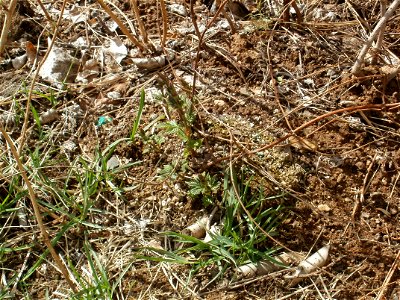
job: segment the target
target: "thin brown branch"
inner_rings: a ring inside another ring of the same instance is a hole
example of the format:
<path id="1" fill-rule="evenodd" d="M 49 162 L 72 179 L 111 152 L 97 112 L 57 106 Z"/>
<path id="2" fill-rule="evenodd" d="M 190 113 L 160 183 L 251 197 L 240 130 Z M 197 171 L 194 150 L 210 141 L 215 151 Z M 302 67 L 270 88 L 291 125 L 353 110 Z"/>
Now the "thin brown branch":
<path id="1" fill-rule="evenodd" d="M 144 43 L 148 44 L 148 36 L 143 22 L 140 16 L 140 13 L 138 7 L 138 0 L 131 0 L 131 4 L 137 21 L 139 26 L 139 29 L 143 39 Z"/>
<path id="2" fill-rule="evenodd" d="M 200 58 L 200 52 L 202 48 L 204 37 L 209 27 L 214 23 L 226 4 L 229 0 L 225 0 L 218 8 L 218 9 L 214 16 L 211 20 L 207 25 L 204 31 L 200 34 L 195 18 L 196 17 L 192 17 L 192 22 L 194 22 L 194 26 L 198 37 L 198 46 L 195 60 L 193 65 L 194 73 L 192 85 L 192 92 L 190 96 L 190 98 L 191 102 L 193 106 L 193 102 L 195 93 L 197 76 L 197 70 L 198 62 Z M 193 0 L 191 0 L 191 15 L 194 16 L 194 11 L 192 3 Z M 193 110 L 193 107 L 189 108 Z"/>
<path id="3" fill-rule="evenodd" d="M 41 1 L 42 0 L 36 0 L 43 12 L 46 18 L 52 27 L 53 31 L 55 28 L 55 23 L 51 17 Z"/>
<path id="4" fill-rule="evenodd" d="M 201 34 L 198 27 L 196 17 L 196 15 L 194 11 L 194 4 L 195 0 L 190 0 L 190 15 L 192 22 L 193 25 L 197 36 L 199 36 L 198 37 L 200 41 Z"/>
<path id="5" fill-rule="evenodd" d="M 227 13 L 225 9 L 224 10 L 223 8 L 222 13 L 224 17 L 228 22 L 230 26 L 232 34 L 234 34 L 236 31 L 235 23 L 234 22 L 231 18 Z M 220 0 L 216 0 L 217 5 L 221 6 L 220 5 Z M 226 3 L 229 3 L 229 1 L 226 1 Z M 222 5 L 224 7 L 225 5 L 226 4 Z"/>
<path id="6" fill-rule="evenodd" d="M 162 37 L 161 42 L 162 47 L 165 48 L 166 38 L 167 40 L 168 24 L 168 19 L 166 7 L 165 0 L 160 0 L 161 9 L 163 25 L 163 33 Z"/>

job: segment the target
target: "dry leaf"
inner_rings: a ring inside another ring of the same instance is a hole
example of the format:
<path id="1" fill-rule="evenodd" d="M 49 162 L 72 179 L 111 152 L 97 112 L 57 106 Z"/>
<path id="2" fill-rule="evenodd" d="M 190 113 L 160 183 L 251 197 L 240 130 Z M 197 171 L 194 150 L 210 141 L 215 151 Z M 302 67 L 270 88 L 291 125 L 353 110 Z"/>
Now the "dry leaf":
<path id="1" fill-rule="evenodd" d="M 296 136 L 290 136 L 288 139 L 290 145 L 298 149 L 303 149 L 308 150 L 313 152 L 317 151 L 317 145 L 316 145 L 310 141 L 304 138 Z"/>

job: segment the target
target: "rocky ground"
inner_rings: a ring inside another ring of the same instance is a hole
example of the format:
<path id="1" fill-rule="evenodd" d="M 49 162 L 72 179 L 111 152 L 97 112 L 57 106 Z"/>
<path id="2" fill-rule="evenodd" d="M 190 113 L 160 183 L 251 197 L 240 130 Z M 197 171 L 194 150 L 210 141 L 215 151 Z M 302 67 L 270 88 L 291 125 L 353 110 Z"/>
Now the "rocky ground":
<path id="1" fill-rule="evenodd" d="M 263 2 L 245 4 L 254 13 L 242 20 L 210 11 L 204 4 L 196 3 L 191 16 L 189 4 L 177 0 L 166 2 L 167 19 L 163 18 L 161 1 L 148 0 L 139 2 L 138 9 L 144 26 L 142 31 L 135 15 L 133 1 L 112 1 L 108 5 L 143 47 L 134 44 L 96 1 L 84 1 L 66 5 L 64 15 L 53 29 L 36 2 L 21 2 L 15 15 L 1 74 L 1 118 L 3 126 L 17 147 L 39 202 L 44 223 L 79 291 L 74 294 L 45 249 L 25 186 L 16 165 L 16 157 L 2 138 L 1 215 L 2 223 L 0 251 L 2 297 L 38 299 L 271 299 L 399 299 L 400 261 L 400 151 L 399 74 L 388 72 L 399 64 L 399 11 L 388 20 L 381 51 L 368 53 L 360 74 L 352 75 L 350 71 L 364 43 L 380 18 L 380 5 L 373 1 L 297 1 L 304 21 L 298 23 L 294 10 L 290 12 L 290 23 L 279 18 L 280 8 Z M 236 266 L 281 253 L 311 254 L 330 244 L 329 259 L 296 282 L 289 278 L 299 262 L 289 264 L 287 268 L 262 275 L 242 277 L 237 274 Z M 177 241 L 175 233 L 190 233 L 187 228 L 206 215 L 210 224 L 221 227 L 211 242 Z M 44 5 L 53 21 L 60 17 L 62 1 Z M 15 69 L 15 57 L 27 56 L 26 63 Z M 37 63 L 47 52 L 48 56 L 39 73 Z M 54 39 L 53 49 L 49 50 L 50 39 Z"/>

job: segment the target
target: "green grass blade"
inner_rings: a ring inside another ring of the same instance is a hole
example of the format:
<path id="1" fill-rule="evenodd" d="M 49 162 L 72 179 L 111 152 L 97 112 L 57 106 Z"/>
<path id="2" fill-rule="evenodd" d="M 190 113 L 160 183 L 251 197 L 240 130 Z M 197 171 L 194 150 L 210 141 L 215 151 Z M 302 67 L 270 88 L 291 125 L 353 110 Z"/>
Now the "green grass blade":
<path id="1" fill-rule="evenodd" d="M 138 112 L 133 125 L 132 131 L 130 136 L 131 140 L 134 140 L 136 134 L 139 126 L 142 115 L 143 110 L 145 102 L 145 94 L 144 89 L 142 89 L 140 98 Z"/>

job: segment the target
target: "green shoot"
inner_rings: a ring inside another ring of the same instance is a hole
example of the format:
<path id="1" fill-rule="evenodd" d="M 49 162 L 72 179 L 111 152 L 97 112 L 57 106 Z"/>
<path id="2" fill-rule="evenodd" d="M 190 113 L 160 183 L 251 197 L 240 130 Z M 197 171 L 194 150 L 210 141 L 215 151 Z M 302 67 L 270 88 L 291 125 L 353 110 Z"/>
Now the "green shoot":
<path id="1" fill-rule="evenodd" d="M 212 176 L 208 173 L 204 172 L 187 183 L 189 187 L 189 196 L 194 197 L 201 195 L 204 206 L 210 205 L 214 203 L 214 199 L 219 188 L 220 184 L 216 176 Z"/>
<path id="2" fill-rule="evenodd" d="M 139 106 L 136 118 L 135 119 L 130 137 L 131 140 L 133 141 L 137 132 L 140 122 L 142 115 L 143 110 L 145 102 L 145 94 L 144 89 L 142 89 L 140 97 Z"/>
<path id="3" fill-rule="evenodd" d="M 33 117 L 37 126 L 38 126 L 39 135 L 39 139 L 42 139 L 42 133 L 43 135 L 42 127 L 39 115 L 33 105 L 31 105 L 31 109 Z"/>

